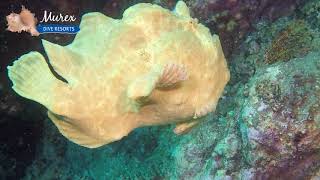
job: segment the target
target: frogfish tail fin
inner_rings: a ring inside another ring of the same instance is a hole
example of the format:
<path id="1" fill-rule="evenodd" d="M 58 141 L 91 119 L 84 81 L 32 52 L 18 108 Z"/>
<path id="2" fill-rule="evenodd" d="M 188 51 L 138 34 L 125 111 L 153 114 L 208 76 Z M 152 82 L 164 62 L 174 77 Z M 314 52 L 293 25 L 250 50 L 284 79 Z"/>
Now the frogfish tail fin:
<path id="1" fill-rule="evenodd" d="M 17 60 L 16 60 L 12 66 L 8 66 L 8 75 L 13 84 L 13 89 L 20 95 L 24 97 L 38 102 L 47 107 L 47 108 L 56 112 L 54 108 L 53 109 L 53 104 L 56 92 L 61 88 L 67 85 L 59 80 L 53 75 L 48 66 L 44 58 L 40 53 L 36 52 L 31 52 L 22 56 Z"/>

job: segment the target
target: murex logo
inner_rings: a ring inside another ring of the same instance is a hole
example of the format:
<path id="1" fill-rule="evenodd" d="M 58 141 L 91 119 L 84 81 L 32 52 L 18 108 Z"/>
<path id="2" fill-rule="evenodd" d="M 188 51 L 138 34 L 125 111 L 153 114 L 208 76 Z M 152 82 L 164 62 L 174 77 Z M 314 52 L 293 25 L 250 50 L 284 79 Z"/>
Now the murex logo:
<path id="1" fill-rule="evenodd" d="M 6 29 L 12 32 L 17 32 L 19 33 L 23 31 L 29 32 L 32 36 L 39 36 L 40 34 L 47 33 L 61 33 L 72 34 L 76 33 L 80 30 L 78 25 L 74 25 L 64 24 L 67 22 L 71 23 L 76 21 L 76 17 L 73 15 L 63 15 L 60 13 L 57 15 L 54 14 L 45 10 L 44 13 L 42 20 L 41 20 L 39 25 L 37 25 L 37 17 L 36 19 L 33 13 L 32 13 L 27 9 L 23 6 L 22 7 L 20 14 L 12 13 L 6 17 L 8 24 L 8 28 Z M 65 23 L 63 24 L 57 24 L 59 23 Z"/>
<path id="2" fill-rule="evenodd" d="M 49 15 L 48 13 L 45 9 L 44 14 L 44 16 L 42 20 L 41 19 L 40 23 L 45 22 L 51 21 L 56 22 L 73 22 L 77 19 L 72 15 L 67 15 L 63 16 L 61 13 L 58 15 L 53 15 L 52 12 L 49 12 Z"/>

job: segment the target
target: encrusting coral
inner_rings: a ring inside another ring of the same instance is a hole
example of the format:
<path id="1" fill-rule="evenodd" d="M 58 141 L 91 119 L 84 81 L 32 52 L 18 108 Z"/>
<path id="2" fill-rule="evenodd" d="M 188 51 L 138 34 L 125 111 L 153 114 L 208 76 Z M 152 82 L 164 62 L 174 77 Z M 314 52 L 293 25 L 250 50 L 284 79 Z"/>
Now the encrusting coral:
<path id="1" fill-rule="evenodd" d="M 285 27 L 277 36 L 273 41 L 270 48 L 266 51 L 265 58 L 265 62 L 269 64 L 276 63 L 274 62 L 281 61 L 287 61 L 293 58 L 305 55 L 306 54 L 312 49 L 311 44 L 312 38 L 312 34 L 309 29 L 306 22 L 302 20 L 295 20 Z"/>
<path id="2" fill-rule="evenodd" d="M 177 123 L 175 134 L 182 134 L 197 124 L 199 118 L 215 110 L 216 105 L 230 76 L 218 36 L 210 34 L 209 29 L 198 23 L 196 19 L 190 18 L 189 9 L 183 1 L 179 1 L 173 12 L 152 4 L 142 3 L 133 6 L 127 9 L 120 20 L 110 18 L 100 13 L 89 13 L 83 16 L 80 26 L 80 31 L 71 45 L 63 47 L 43 40 L 44 47 L 49 58 L 49 62 L 57 73 L 67 81 L 67 83 L 58 80 L 51 72 L 43 56 L 37 52 L 31 52 L 19 58 L 13 65 L 8 67 L 9 77 L 13 83 L 13 88 L 19 95 L 38 102 L 48 108 L 48 115 L 63 135 L 73 142 L 86 147 L 93 148 L 101 146 L 120 139 L 137 127 L 173 123 Z"/>

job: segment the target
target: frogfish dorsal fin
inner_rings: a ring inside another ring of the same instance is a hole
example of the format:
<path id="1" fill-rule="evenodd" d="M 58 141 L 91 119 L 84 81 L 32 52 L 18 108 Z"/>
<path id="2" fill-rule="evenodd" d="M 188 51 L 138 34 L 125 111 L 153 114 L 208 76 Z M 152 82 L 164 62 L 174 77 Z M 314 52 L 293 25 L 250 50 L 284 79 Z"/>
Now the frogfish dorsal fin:
<path id="1" fill-rule="evenodd" d="M 48 112 L 48 116 L 56 126 L 61 134 L 71 141 L 79 145 L 89 148 L 97 148 L 107 143 L 103 141 L 89 136 L 87 135 L 78 128 L 49 111 Z"/>

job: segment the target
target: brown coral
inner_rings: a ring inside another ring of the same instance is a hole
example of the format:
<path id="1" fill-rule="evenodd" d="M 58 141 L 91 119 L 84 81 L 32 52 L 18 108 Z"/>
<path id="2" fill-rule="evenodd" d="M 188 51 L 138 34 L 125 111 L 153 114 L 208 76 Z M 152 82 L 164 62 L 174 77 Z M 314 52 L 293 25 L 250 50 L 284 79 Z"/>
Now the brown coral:
<path id="1" fill-rule="evenodd" d="M 310 44 L 311 38 L 312 40 L 312 35 L 308 28 L 308 27 L 305 21 L 301 20 L 296 20 L 284 28 L 275 38 L 272 42 L 271 45 L 266 52 L 265 57 L 265 62 L 269 64 L 276 63 L 274 62 L 281 61 L 287 61 L 293 58 L 299 57 L 304 55 L 305 54 L 311 49 Z"/>

